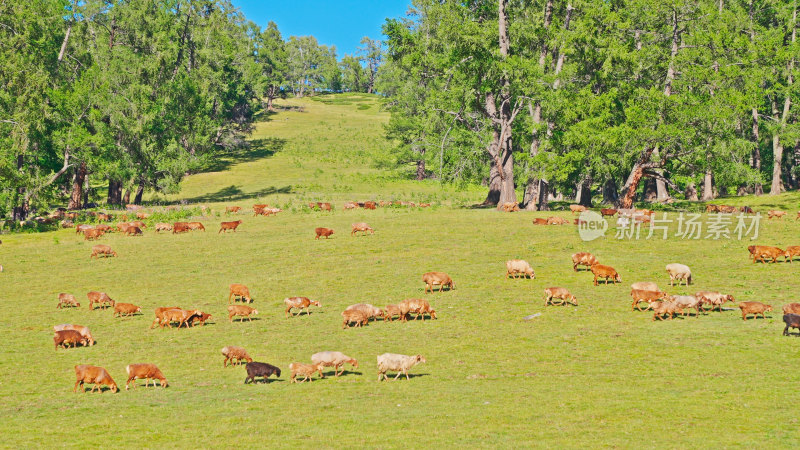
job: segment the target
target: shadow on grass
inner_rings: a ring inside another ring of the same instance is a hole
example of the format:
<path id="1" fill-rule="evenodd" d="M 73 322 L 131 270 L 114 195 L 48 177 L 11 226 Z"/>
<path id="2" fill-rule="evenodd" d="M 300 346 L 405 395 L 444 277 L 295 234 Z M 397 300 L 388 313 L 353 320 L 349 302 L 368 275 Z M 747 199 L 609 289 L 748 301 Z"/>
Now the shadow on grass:
<path id="1" fill-rule="evenodd" d="M 278 188 L 274 186 L 250 192 L 244 192 L 237 185 L 232 185 L 221 189 L 216 192 L 175 201 L 168 204 L 196 203 L 201 202 L 211 202 L 234 201 L 251 199 L 279 193 L 284 194 L 292 193 L 292 186 L 286 186 Z"/>
<path id="2" fill-rule="evenodd" d="M 288 140 L 275 137 L 248 141 L 248 145 L 242 148 L 232 150 L 215 158 L 206 165 L 200 172 L 219 172 L 227 170 L 234 164 L 250 162 L 270 157 L 282 149 Z"/>
<path id="3" fill-rule="evenodd" d="M 233 321 L 230 322 L 233 323 L 248 323 L 251 321 L 259 321 L 262 319 L 257 317 L 249 318 L 242 318 L 238 319 L 234 317 Z"/>
<path id="4" fill-rule="evenodd" d="M 278 378 L 264 378 L 260 380 L 254 378 L 253 380 L 248 382 L 248 378 L 246 378 L 245 383 L 246 384 L 270 384 L 276 382 L 284 382 L 287 380 L 283 380 Z"/>
<path id="5" fill-rule="evenodd" d="M 328 378 L 332 379 L 336 379 L 346 375 L 356 375 L 361 376 L 362 372 L 343 370 L 337 378 L 335 375 L 335 371 L 333 370 L 329 370 L 331 371 L 323 372 L 323 374 L 327 380 Z"/>

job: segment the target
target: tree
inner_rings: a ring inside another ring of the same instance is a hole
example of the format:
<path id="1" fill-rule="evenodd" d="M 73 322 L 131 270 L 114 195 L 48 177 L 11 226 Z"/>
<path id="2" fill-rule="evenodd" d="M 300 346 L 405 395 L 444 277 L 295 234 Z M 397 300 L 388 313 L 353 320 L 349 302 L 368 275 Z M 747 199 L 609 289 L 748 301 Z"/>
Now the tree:
<path id="1" fill-rule="evenodd" d="M 382 45 L 381 41 L 371 39 L 365 35 L 360 42 L 363 45 L 358 49 L 360 61 L 364 63 L 365 65 L 367 77 L 367 93 L 374 93 L 375 80 L 382 60 Z"/>

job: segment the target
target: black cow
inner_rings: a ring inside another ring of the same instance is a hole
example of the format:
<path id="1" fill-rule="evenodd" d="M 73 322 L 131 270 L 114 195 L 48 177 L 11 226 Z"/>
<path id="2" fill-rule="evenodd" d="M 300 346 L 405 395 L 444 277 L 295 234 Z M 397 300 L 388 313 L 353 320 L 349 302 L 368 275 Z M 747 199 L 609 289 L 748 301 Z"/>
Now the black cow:
<path id="1" fill-rule="evenodd" d="M 245 384 L 247 384 L 249 380 L 255 383 L 255 377 L 263 377 L 265 383 L 267 382 L 267 378 L 273 374 L 279 378 L 281 373 L 279 368 L 269 364 L 260 362 L 248 362 L 246 365 L 246 370 L 248 375 L 245 380 Z"/>

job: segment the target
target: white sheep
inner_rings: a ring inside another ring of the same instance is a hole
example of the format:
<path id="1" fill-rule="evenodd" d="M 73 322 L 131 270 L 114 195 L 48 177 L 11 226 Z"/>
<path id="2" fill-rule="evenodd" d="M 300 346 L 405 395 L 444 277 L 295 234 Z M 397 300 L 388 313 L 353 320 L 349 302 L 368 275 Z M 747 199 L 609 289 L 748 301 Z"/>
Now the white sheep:
<path id="1" fill-rule="evenodd" d="M 691 296 L 678 295 L 672 297 L 672 301 L 679 307 L 683 310 L 683 314 L 685 317 L 688 313 L 688 309 L 694 308 L 696 311 L 696 317 L 700 317 L 699 316 L 703 302 L 702 298 Z"/>
<path id="2" fill-rule="evenodd" d="M 340 373 L 338 369 L 346 363 L 350 364 L 355 369 L 359 368 L 357 360 L 348 356 L 341 352 L 335 351 L 325 351 L 316 353 L 311 356 L 311 360 L 313 364 L 318 365 L 320 364 L 324 367 L 334 367 L 335 371 L 335 376 L 339 376 L 344 372 L 344 368 Z"/>
<path id="3" fill-rule="evenodd" d="M 386 375 L 386 371 L 398 371 L 395 380 L 402 374 L 405 374 L 406 378 L 409 379 L 408 370 L 410 369 L 419 363 L 425 363 L 426 361 L 424 357 L 420 355 L 411 356 L 398 354 L 387 353 L 377 356 L 377 365 L 379 374 L 378 381 L 382 381 L 382 379 L 389 379 Z"/>
<path id="4" fill-rule="evenodd" d="M 673 282 L 677 280 L 680 286 L 682 280 L 686 281 L 687 286 L 691 284 L 692 280 L 692 276 L 691 271 L 689 267 L 685 265 L 676 263 L 671 263 L 666 266 L 666 270 L 670 277 L 670 285 L 673 286 Z"/>

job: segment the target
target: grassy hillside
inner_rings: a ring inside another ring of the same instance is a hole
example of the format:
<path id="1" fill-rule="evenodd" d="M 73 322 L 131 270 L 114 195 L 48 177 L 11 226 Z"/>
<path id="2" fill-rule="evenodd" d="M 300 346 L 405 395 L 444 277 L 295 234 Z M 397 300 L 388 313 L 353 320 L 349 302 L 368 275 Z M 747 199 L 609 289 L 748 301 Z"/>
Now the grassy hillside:
<path id="1" fill-rule="evenodd" d="M 254 138 L 278 143 L 220 162 L 218 171 L 189 177 L 181 194 L 168 200 L 201 199 L 213 208 L 203 220 L 208 231 L 182 235 L 106 236 L 101 241 L 118 250 L 119 258 L 88 260 L 91 245 L 71 231 L 7 236 L 0 247 L 0 318 L 0 330 L 7 340 L 0 351 L 0 432 L 6 447 L 61 446 L 179 447 L 220 446 L 518 447 L 535 445 L 557 447 L 739 447 L 789 447 L 795 444 L 797 419 L 791 403 L 797 385 L 796 364 L 800 339 L 782 336 L 780 305 L 797 300 L 800 264 L 752 264 L 747 258 L 747 240 L 616 240 L 612 228 L 605 238 L 583 243 L 573 226 L 532 226 L 531 219 L 544 213 L 506 213 L 450 207 L 479 200 L 483 193 L 443 191 L 437 184 L 403 181 L 373 165 L 381 156 L 380 126 L 386 119 L 372 102 L 294 100 L 281 105 L 302 106 L 304 111 L 281 111 L 259 126 Z M 630 311 L 629 283 L 652 280 L 672 294 L 718 289 L 742 300 L 764 301 L 776 307 L 765 319 L 742 321 L 737 310 L 652 323 L 650 313 Z M 171 383 L 168 389 L 143 388 L 115 394 L 73 394 L 74 364 L 95 364 L 107 368 L 120 386 L 125 382 L 124 365 L 142 362 L 157 363 Z M 428 298 L 440 318 L 434 321 L 374 322 L 362 329 L 341 330 L 341 311 L 350 304 L 366 302 L 381 306 L 413 297 Z M 299 384 L 288 383 L 288 365 L 323 350 L 340 350 L 358 359 L 361 367 L 340 377 Z M 284 376 L 267 384 L 244 385 L 244 367 L 222 368 L 221 347 L 243 345 L 255 359 L 280 366 Z M 149 329 L 156 306 L 199 308 L 215 315 L 211 324 L 190 329 Z M 412 379 L 378 383 L 374 358 L 384 352 L 424 355 L 428 362 L 412 369 Z M 275 217 L 230 216 L 244 221 L 238 233 L 216 234 L 224 205 L 249 206 L 258 201 L 291 206 Z M 624 283 L 593 286 L 590 273 L 572 271 L 570 254 L 588 250 L 620 272 Z M 53 351 L 51 326 L 64 322 L 90 326 L 98 343 L 92 347 Z M 228 284 L 236 282 L 249 285 L 259 315 L 251 322 L 227 322 Z M 103 290 L 116 300 L 141 305 L 144 315 L 113 319 L 111 310 L 88 310 L 84 295 L 91 290 Z M 341 210 L 343 199 L 431 200 L 442 205 L 427 209 Z M 800 245 L 800 221 L 763 221 L 758 244 Z M 424 294 L 421 274 L 432 269 L 448 272 L 457 284 L 453 292 Z M 543 307 L 542 290 L 550 286 L 567 286 L 580 301 L 577 307 Z M 283 297 L 304 295 L 323 303 L 308 315 L 284 319 Z M 692 267 L 695 285 L 670 288 L 664 265 L 679 261 Z M 537 272 L 534 280 L 506 280 L 504 261 L 514 258 L 527 259 Z M 81 309 L 56 310 L 58 292 L 74 293 L 82 303 Z M 309 200 L 334 201 L 334 212 L 302 212 L 299 205 Z M 364 221 L 376 228 L 374 236 L 350 237 L 350 223 Z M 337 230 L 331 240 L 314 240 L 313 227 L 327 226 Z M 780 199 L 787 208 L 797 203 L 796 196 Z"/>

